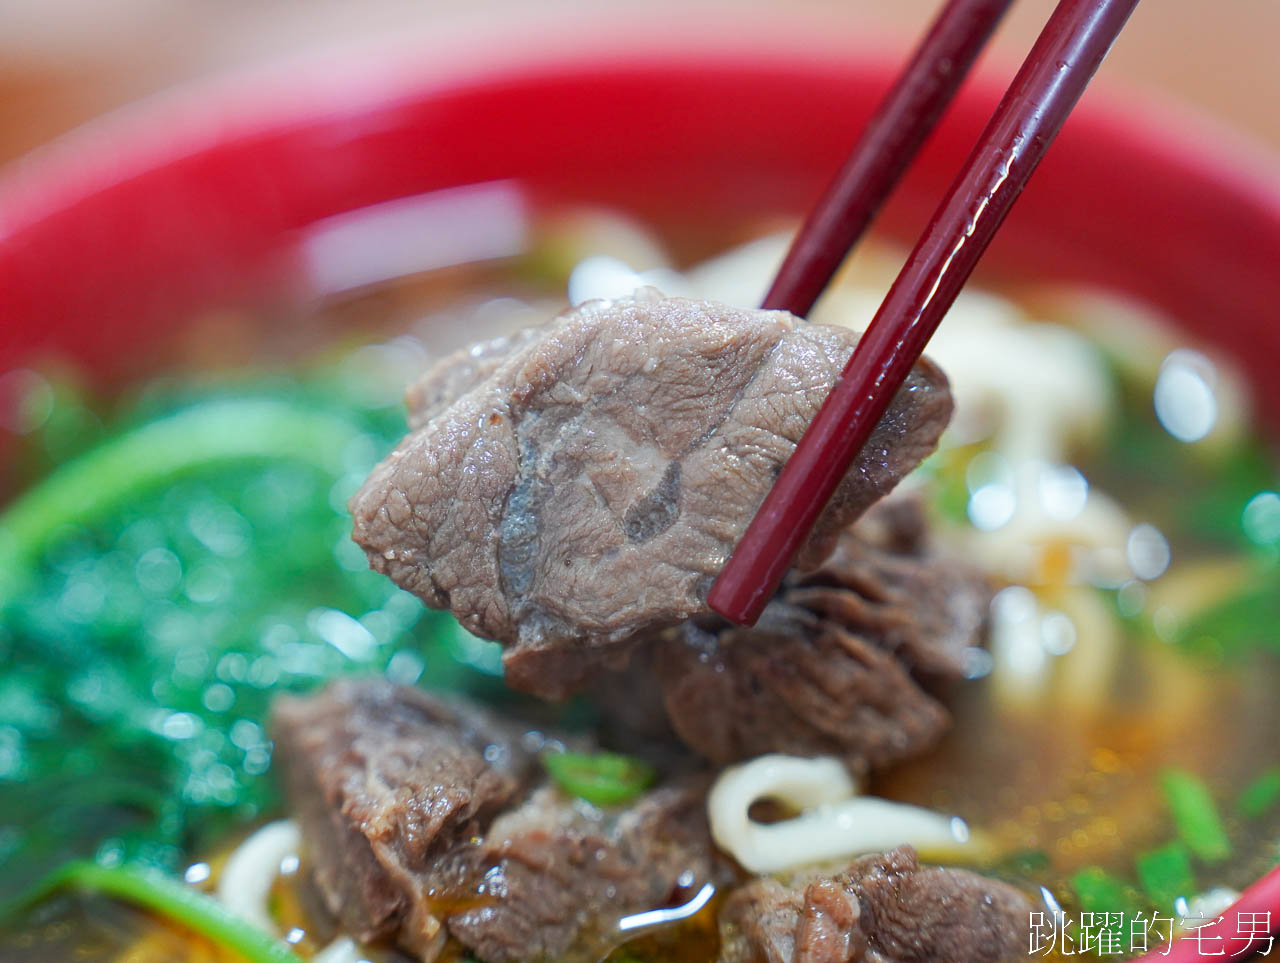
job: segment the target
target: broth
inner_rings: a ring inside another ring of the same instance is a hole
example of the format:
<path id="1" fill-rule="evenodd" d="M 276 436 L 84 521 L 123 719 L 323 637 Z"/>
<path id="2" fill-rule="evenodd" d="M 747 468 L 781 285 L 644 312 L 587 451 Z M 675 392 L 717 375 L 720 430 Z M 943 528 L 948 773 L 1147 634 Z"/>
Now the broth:
<path id="1" fill-rule="evenodd" d="M 226 837 L 279 811 L 261 725 L 270 693 L 352 671 L 378 670 L 398 680 L 467 690 L 561 723 L 589 724 L 588 709 L 538 706 L 502 690 L 494 650 L 364 568 L 364 558 L 346 542 L 345 498 L 403 431 L 398 387 L 430 355 L 552 315 L 573 267 L 602 252 L 642 270 L 659 269 L 665 242 L 612 214 L 572 211 L 541 220 L 525 257 L 436 272 L 335 298 L 305 325 L 270 325 L 233 314 L 205 320 L 169 349 L 169 363 L 188 369 L 213 357 L 233 373 L 202 372 L 193 383 L 163 378 L 106 404 L 84 403 L 63 380 L 35 381 L 47 410 L 25 453 L 33 477 L 163 413 L 249 399 L 347 425 L 338 460 L 187 466 L 148 490 L 125 495 L 97 522 L 50 537 L 22 597 L 7 599 L 9 623 L 0 636 L 4 657 L 24 670 L 4 679 L 0 777 L 6 781 L 0 841 L 8 893 L 70 855 L 142 858 L 176 869 L 221 847 Z M 1033 573 L 999 597 L 1072 637 L 1043 640 L 1035 671 L 1019 676 L 996 658 L 950 699 L 956 723 L 935 751 L 876 776 L 871 792 L 959 815 L 991 836 L 995 853 L 977 866 L 1036 895 L 1046 886 L 1068 914 L 1099 909 L 1082 890 L 1081 874 L 1101 872 L 1123 890 L 1125 912 L 1174 911 L 1146 893 L 1134 858 L 1172 843 L 1191 847 L 1194 892 L 1247 885 L 1280 858 L 1280 790 L 1268 801 L 1263 778 L 1280 763 L 1274 622 L 1247 627 L 1224 616 L 1268 596 L 1280 551 L 1280 499 L 1267 448 L 1244 427 L 1190 444 L 1175 439 L 1150 413 L 1149 359 L 1098 353 L 1118 401 L 1088 443 L 1073 441 L 1069 460 L 1095 488 L 1118 499 L 1130 524 L 1150 526 L 1167 541 L 1168 571 L 1092 585 L 1072 574 L 1069 540 L 1045 546 Z M 2 953 L 139 961 L 222 959 L 206 941 L 175 942 L 174 930 L 101 898 L 69 898 L 42 906 L 5 934 Z M 993 451 L 989 437 L 950 445 L 917 473 L 942 542 L 973 542 L 974 466 Z M 1223 820 L 1230 856 L 1201 857 L 1169 811 L 1169 769 L 1203 782 Z M 715 953 L 714 904 L 680 927 L 631 942 L 611 960 L 710 960 Z M 895 256 L 873 248 L 857 258 L 842 280 L 846 308 L 885 288 Z M 275 893 L 282 922 L 310 932 L 306 899 L 284 882 Z M 768 276 L 759 252 L 719 266 L 721 286 Z M 85 785 L 103 792 L 87 825 L 84 805 L 42 814 L 38 799 L 78 795 Z M 308 358 L 249 378 L 238 366 L 300 353 Z M 140 746 L 166 766 L 129 768 Z M 393 335 L 390 347 L 356 347 L 360 339 Z M 753 237 L 761 225 L 742 225 L 728 234 Z M 303 954 L 321 945 L 307 936 L 297 946 Z M 1063 308 L 1061 324 L 1081 320 Z"/>

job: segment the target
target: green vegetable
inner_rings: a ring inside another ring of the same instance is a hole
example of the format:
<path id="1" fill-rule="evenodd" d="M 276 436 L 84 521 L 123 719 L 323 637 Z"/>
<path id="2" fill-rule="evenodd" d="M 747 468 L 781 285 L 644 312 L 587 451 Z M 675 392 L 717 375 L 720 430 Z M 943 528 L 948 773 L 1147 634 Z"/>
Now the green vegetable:
<path id="1" fill-rule="evenodd" d="M 993 867 L 1000 875 L 1017 875 L 1033 877 L 1042 876 L 1051 867 L 1051 860 L 1047 851 L 1042 848 L 1029 848 L 1011 853 L 1003 858 Z"/>
<path id="2" fill-rule="evenodd" d="M 1248 524 L 1246 508 L 1258 494 L 1278 488 L 1275 452 L 1256 434 L 1192 445 L 1174 438 L 1158 421 L 1152 403 L 1152 384 L 1111 359 L 1111 374 L 1119 402 L 1112 411 L 1107 439 L 1080 466 L 1097 490 L 1141 493 L 1142 514 L 1177 547 L 1177 558 L 1253 554 L 1260 562 L 1256 576 L 1245 581 L 1233 596 L 1179 621 L 1174 641 L 1186 652 L 1214 662 L 1249 653 L 1263 645 L 1280 651 L 1280 634 L 1259 627 L 1280 624 L 1280 566 L 1274 563 L 1280 542 L 1266 545 L 1257 525 Z M 1123 616 L 1148 634 L 1155 634 L 1149 611 Z"/>
<path id="3" fill-rule="evenodd" d="M 209 845 L 231 828 L 259 818 L 279 803 L 268 771 L 272 746 L 263 726 L 273 692 L 305 690 L 345 673 L 384 673 L 396 681 L 473 691 L 484 678 L 441 641 L 457 635 L 456 625 L 369 569 L 363 553 L 351 540 L 346 498 L 404 430 L 398 401 L 377 402 L 342 369 L 323 369 L 302 382 L 284 378 L 200 388 L 153 383 L 146 398 L 103 420 L 106 440 L 66 461 L 0 514 L 0 799 L 0 903 L 67 860 L 94 854 L 175 869 L 183 852 Z"/>
<path id="4" fill-rule="evenodd" d="M 302 963 L 301 959 L 284 944 L 231 913 L 221 903 L 154 869 L 127 865 L 110 867 L 87 861 L 75 861 L 60 868 L 4 912 L 0 917 L 7 917 L 32 905 L 65 888 L 88 890 L 121 899 L 170 918 L 243 956 L 250 963 Z"/>
<path id="5" fill-rule="evenodd" d="M 643 761 L 629 756 L 606 752 L 587 754 L 571 752 L 549 752 L 542 755 L 543 765 L 556 783 L 567 792 L 597 806 L 610 806 L 627 802 L 636 797 L 652 784 L 656 775 L 652 767 Z"/>
<path id="6" fill-rule="evenodd" d="M 1195 614 L 1179 630 L 1176 641 L 1186 649 L 1214 656 L 1230 656 L 1244 654 L 1256 649 L 1280 651 L 1280 595 L 1280 569 L 1273 565 L 1261 566 L 1238 593 Z"/>
<path id="7" fill-rule="evenodd" d="M 1111 934 L 1111 945 L 1119 945 L 1128 931 L 1129 921 L 1141 911 L 1137 894 L 1127 882 L 1097 866 L 1089 866 L 1079 871 L 1072 877 L 1071 882 L 1082 912 L 1096 914 L 1121 914 L 1119 919 L 1111 918 L 1101 929 Z"/>
<path id="8" fill-rule="evenodd" d="M 1179 897 L 1187 897 L 1196 892 L 1196 884 L 1188 852 L 1182 843 L 1175 842 L 1141 854 L 1136 859 L 1138 877 L 1152 904 L 1167 911 Z"/>
<path id="9" fill-rule="evenodd" d="M 0 519 L 0 610 L 30 579 L 30 567 L 69 526 L 94 524 L 125 501 L 151 491 L 210 464 L 245 459 L 291 459 L 311 463 L 324 470 L 336 472 L 344 447 L 359 435 L 359 429 L 347 419 L 274 400 L 219 400 L 181 410 L 113 438 L 63 467 L 11 504 Z"/>
<path id="10" fill-rule="evenodd" d="M 1257 435 L 1207 446 L 1180 442 L 1160 425 L 1151 408 L 1150 386 L 1115 373 L 1122 399 L 1103 450 L 1084 467 L 1090 480 L 1102 491 L 1143 491 L 1143 512 L 1179 549 L 1179 558 L 1249 552 L 1259 560 L 1255 571 L 1231 596 L 1182 621 L 1174 640 L 1186 651 L 1215 660 L 1247 654 L 1258 649 L 1280 652 L 1280 633 L 1272 627 L 1280 624 L 1280 565 L 1275 564 L 1280 543 L 1266 526 L 1250 524 L 1246 509 L 1257 495 L 1278 489 L 1275 452 Z"/>
<path id="11" fill-rule="evenodd" d="M 981 449 L 976 445 L 968 445 L 957 448 L 946 448 L 935 452 L 926 459 L 917 470 L 921 476 L 930 479 L 933 496 L 933 505 L 945 520 L 960 524 L 967 524 L 968 519 L 967 512 L 970 494 L 966 479 L 966 466 Z"/>
<path id="12" fill-rule="evenodd" d="M 1072 877 L 1071 884 L 1083 911 L 1088 912 L 1115 912 L 1120 911 L 1135 912 L 1138 908 L 1132 889 L 1124 880 L 1097 866 L 1089 866 L 1079 871 Z"/>
<path id="13" fill-rule="evenodd" d="M 1237 800 L 1236 809 L 1242 815 L 1249 818 L 1257 818 L 1263 815 L 1280 800 L 1280 765 L 1265 771 L 1243 790 Z"/>
<path id="14" fill-rule="evenodd" d="M 1118 386 L 1123 397 L 1112 422 L 1110 435 L 1096 461 L 1087 466 L 1086 475 L 1102 489 L 1117 492 L 1136 490 L 1144 492 L 1144 508 L 1152 520 L 1171 540 L 1183 545 L 1232 550 L 1255 548 L 1242 526 L 1244 507 L 1261 491 L 1275 489 L 1277 476 L 1275 457 L 1264 439 L 1253 433 L 1224 447 L 1209 448 L 1185 443 L 1171 436 L 1156 419 L 1151 403 L 1150 386 L 1121 378 Z"/>
<path id="15" fill-rule="evenodd" d="M 1230 857 L 1232 848 L 1212 796 L 1204 782 L 1193 774 L 1182 769 L 1168 768 L 1161 775 L 1161 785 L 1180 838 L 1193 855 L 1207 862 L 1218 862 Z"/>

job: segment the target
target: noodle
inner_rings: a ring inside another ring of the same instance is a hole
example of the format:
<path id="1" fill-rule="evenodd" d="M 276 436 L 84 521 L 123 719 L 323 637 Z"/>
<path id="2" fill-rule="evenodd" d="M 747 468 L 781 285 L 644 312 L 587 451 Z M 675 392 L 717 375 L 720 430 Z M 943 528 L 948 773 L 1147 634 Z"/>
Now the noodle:
<path id="1" fill-rule="evenodd" d="M 749 871 L 760 874 L 775 873 L 909 844 L 932 855 L 969 853 L 976 844 L 963 820 L 918 807 L 871 797 L 857 797 L 857 787 L 842 763 L 831 757 L 811 759 L 775 754 L 724 770 L 713 785 L 707 802 L 712 834 L 718 845 L 732 854 Z M 754 822 L 748 814 L 752 803 L 765 798 L 778 800 L 802 811 L 798 817 L 769 825 Z"/>
<path id="2" fill-rule="evenodd" d="M 278 929 L 268 910 L 268 897 L 283 861 L 298 854 L 301 840 L 297 824 L 290 820 L 280 820 L 267 824 L 255 832 L 233 851 L 219 879 L 216 894 L 218 899 L 236 915 L 270 933 L 275 933 Z"/>
<path id="3" fill-rule="evenodd" d="M 326 947 L 318 952 L 312 959 L 312 963 L 368 963 L 358 944 L 348 937 L 338 937 Z"/>
<path id="4" fill-rule="evenodd" d="M 284 819 L 267 824 L 252 834 L 232 852 L 219 878 L 216 897 L 234 914 L 269 933 L 278 934 L 279 928 L 268 910 L 269 893 L 277 877 L 290 871 L 282 868 L 290 864 L 296 868 L 301 841 L 300 830 L 294 820 Z M 314 963 L 368 963 L 368 958 L 361 946 L 348 937 L 339 936 L 312 957 Z"/>

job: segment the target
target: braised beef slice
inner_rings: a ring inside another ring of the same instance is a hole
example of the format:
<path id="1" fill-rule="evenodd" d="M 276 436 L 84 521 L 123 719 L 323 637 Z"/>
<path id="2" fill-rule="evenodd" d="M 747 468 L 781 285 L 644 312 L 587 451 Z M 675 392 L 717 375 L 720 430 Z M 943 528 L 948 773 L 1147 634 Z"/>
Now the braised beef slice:
<path id="1" fill-rule="evenodd" d="M 701 755 L 720 764 L 771 752 L 840 756 L 857 772 L 883 766 L 929 749 L 951 721 L 938 695 L 939 686 L 964 677 L 965 650 L 978 641 L 991 592 L 986 580 L 960 562 L 931 554 L 924 544 L 920 512 L 909 504 L 888 504 L 842 535 L 834 554 L 814 572 L 792 572 L 755 627 L 746 629 L 713 619 L 692 620 L 662 633 L 638 652 L 632 673 L 657 678 L 666 714 L 678 738 Z"/>
<path id="2" fill-rule="evenodd" d="M 445 934 L 420 881 L 440 857 L 460 841 L 481 832 L 502 808 L 515 802 L 535 771 L 535 761 L 520 747 L 519 732 L 476 706 L 377 680 L 336 681 L 317 695 L 304 698 L 282 697 L 273 706 L 272 732 L 291 810 L 299 818 L 315 885 L 346 931 L 365 941 L 398 935 L 426 959 L 444 943 Z"/>
<path id="3" fill-rule="evenodd" d="M 601 811 L 572 801 L 550 786 L 535 787 L 536 761 L 522 749 L 519 733 L 476 707 L 377 681 L 336 683 L 315 697 L 278 701 L 273 729 L 290 805 L 301 822 L 309 869 L 330 911 L 359 939 L 392 939 L 424 961 L 435 960 L 451 934 L 483 963 L 548 958 L 568 961 L 597 959 L 613 944 L 619 917 L 667 905 L 685 882 L 706 880 L 711 868 L 711 843 L 704 812 L 705 784 L 687 781 L 654 789 L 627 807 Z"/>
<path id="4" fill-rule="evenodd" d="M 408 388 L 405 399 L 410 430 L 417 430 L 449 406 L 453 401 L 485 380 L 516 350 L 540 336 L 540 328 L 530 327 L 451 353 L 434 364 Z"/>
<path id="5" fill-rule="evenodd" d="M 476 858 L 485 869 L 482 884 L 495 899 L 449 917 L 448 928 L 476 957 L 489 963 L 514 963 L 531 960 L 599 960 L 620 942 L 617 924 L 622 917 L 683 901 L 708 879 L 711 869 L 711 847 L 705 812 L 705 786 L 697 781 L 656 789 L 620 813 L 600 818 L 588 808 L 566 805 L 559 792 L 542 788 L 521 808 L 500 817 L 491 828 Z"/>
<path id="6" fill-rule="evenodd" d="M 415 427 L 352 500 L 355 537 L 377 569 L 436 608 L 449 608 L 471 632 L 505 643 L 508 680 L 513 686 L 548 697 L 562 697 L 596 672 L 603 652 L 625 647 L 635 632 L 706 613 L 705 593 L 855 346 L 858 335 L 846 329 L 802 323 L 784 312 L 747 311 L 649 293 L 610 302 L 590 302 L 537 329 L 443 362 L 412 391 Z M 829 552 L 836 533 L 889 490 L 933 448 L 950 415 L 951 401 L 942 372 L 924 360 L 916 366 L 825 512 L 801 561 L 813 565 Z M 555 660 L 566 649 L 578 658 Z"/>
<path id="7" fill-rule="evenodd" d="M 786 879 L 760 878 L 733 891 L 720 911 L 721 963 L 994 963 L 1023 957 L 1031 906 L 1023 895 L 1006 884 L 964 870 L 921 866 L 913 848 L 904 846 L 883 854 L 861 857 L 838 873 L 807 871 Z"/>

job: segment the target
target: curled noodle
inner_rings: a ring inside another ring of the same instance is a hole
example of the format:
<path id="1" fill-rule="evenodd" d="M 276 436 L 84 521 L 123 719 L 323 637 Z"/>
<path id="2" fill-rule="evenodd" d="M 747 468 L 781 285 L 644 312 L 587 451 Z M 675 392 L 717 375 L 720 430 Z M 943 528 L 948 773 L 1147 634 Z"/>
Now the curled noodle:
<path id="1" fill-rule="evenodd" d="M 832 757 L 810 759 L 774 754 L 725 769 L 717 779 L 708 797 L 708 809 L 712 833 L 717 844 L 735 857 L 749 871 L 762 874 L 780 872 L 808 865 L 909 844 L 926 853 L 952 856 L 966 852 L 976 845 L 964 821 L 923 808 L 872 797 L 858 796 L 855 783 L 843 765 Z M 770 824 L 757 823 L 748 814 L 752 804 L 761 799 L 775 799 L 802 811 L 797 817 Z"/>
<path id="2" fill-rule="evenodd" d="M 287 870 L 282 869 L 288 862 L 296 864 L 301 844 L 300 831 L 295 821 L 284 819 L 263 826 L 252 834 L 232 852 L 219 878 L 216 894 L 219 901 L 235 915 L 269 933 L 278 935 L 279 929 L 268 908 L 270 892 L 275 880 Z M 315 963 L 365 963 L 367 957 L 361 946 L 347 936 L 338 936 L 312 958 Z"/>
<path id="3" fill-rule="evenodd" d="M 281 864 L 287 859 L 296 858 L 300 848 L 301 838 L 297 824 L 290 820 L 279 820 L 261 827 L 232 852 L 218 882 L 216 897 L 233 913 L 267 932 L 276 933 L 277 927 L 268 910 L 268 899 L 271 888 L 280 873 Z"/>

